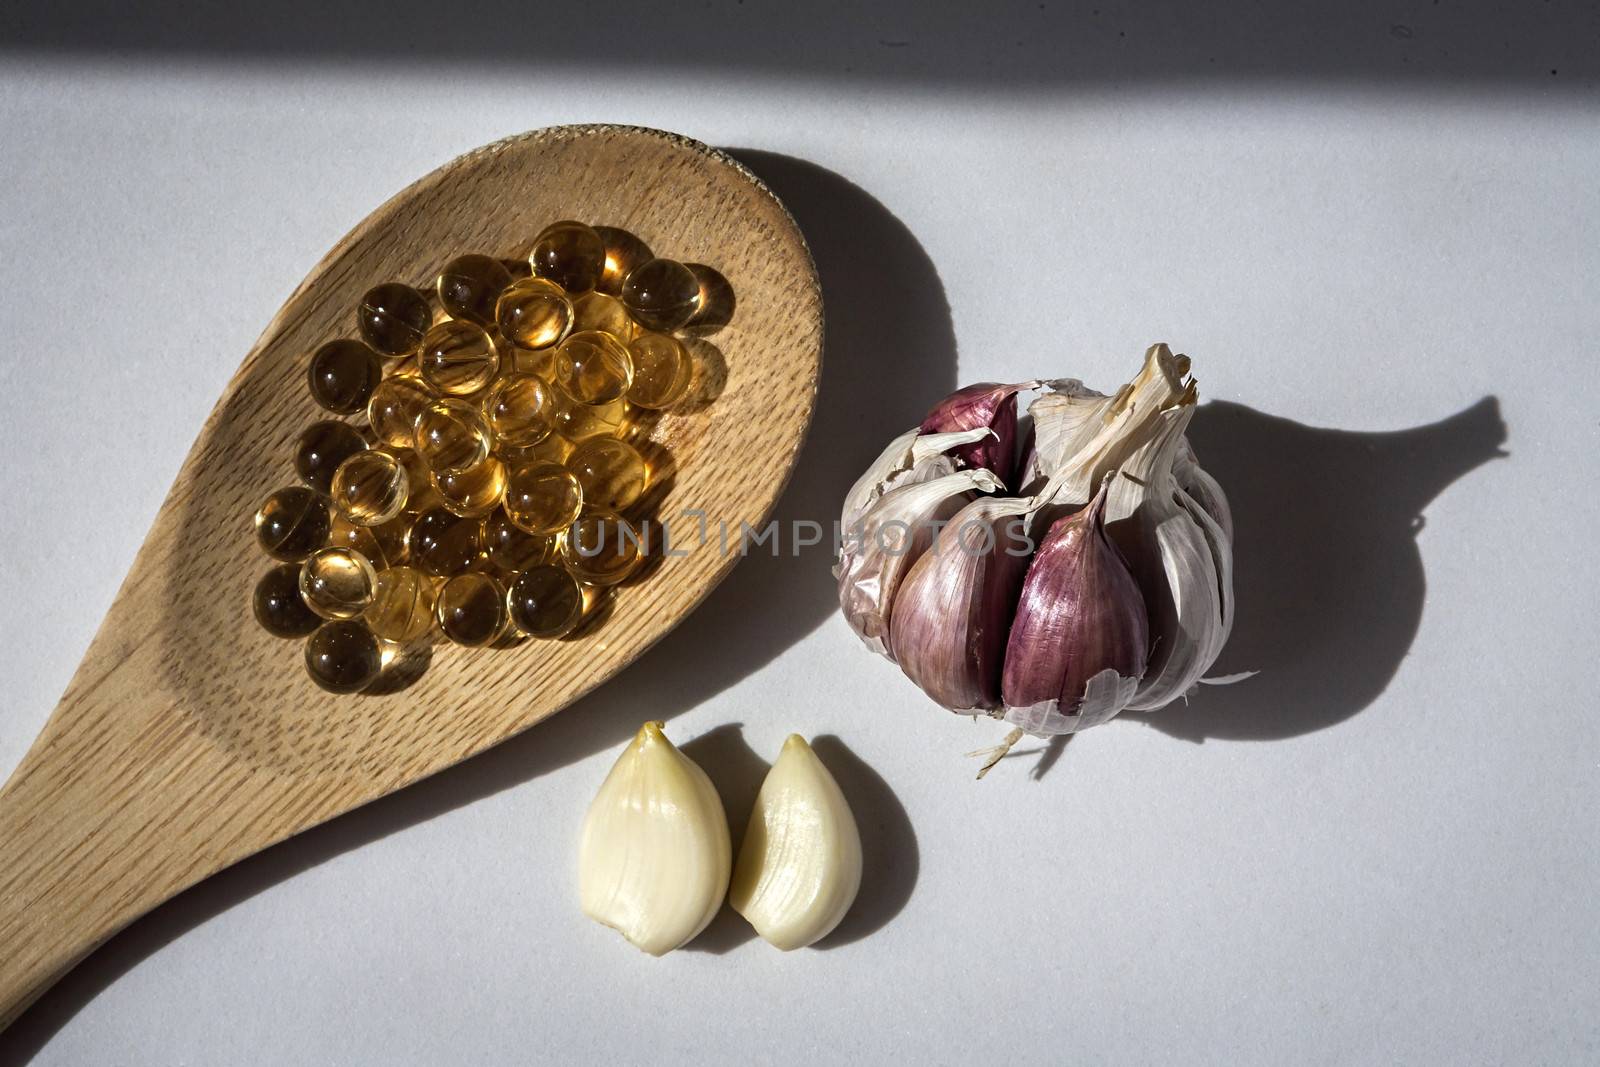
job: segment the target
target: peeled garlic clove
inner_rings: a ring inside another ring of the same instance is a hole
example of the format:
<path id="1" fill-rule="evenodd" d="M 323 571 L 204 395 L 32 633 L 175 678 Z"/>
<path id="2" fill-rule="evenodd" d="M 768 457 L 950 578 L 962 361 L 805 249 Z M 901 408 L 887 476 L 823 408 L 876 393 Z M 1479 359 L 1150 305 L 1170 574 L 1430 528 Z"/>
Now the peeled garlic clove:
<path id="1" fill-rule="evenodd" d="M 853 903 L 860 885 L 863 863 L 861 841 L 855 819 L 835 779 L 800 735 L 792 734 L 766 777 L 756 798 L 734 872 L 728 902 L 768 942 L 785 951 L 813 944 L 835 929 Z"/>
<path id="2" fill-rule="evenodd" d="M 617 930 L 640 950 L 658 956 L 683 945 L 703 930 L 719 910 L 730 880 L 731 847 L 727 820 L 720 797 L 704 771 L 666 739 L 661 722 L 646 722 L 618 759 L 590 806 L 582 830 L 579 863 L 579 897 L 584 914 Z"/>
<path id="3" fill-rule="evenodd" d="M 849 625 L 869 649 L 889 657 L 887 645 L 891 607 L 902 577 L 930 547 L 940 527 L 972 499 L 973 491 L 994 492 L 1003 487 L 988 470 L 965 470 L 926 482 L 899 486 L 882 495 L 868 510 L 855 531 L 845 531 L 842 555 L 835 569 L 841 609 Z"/>
<path id="4" fill-rule="evenodd" d="M 1103 524 L 1107 490 L 1104 485 L 1085 509 L 1054 524 L 1029 564 L 1006 648 L 1002 685 L 1006 721 L 1036 735 L 1063 734 L 1101 724 L 1118 714 L 1134 696 L 1138 680 L 1145 673 L 1149 641 L 1148 622 L 1143 597 L 1124 559 L 1106 535 Z"/>
<path id="5" fill-rule="evenodd" d="M 1004 482 L 1012 483 L 1016 461 L 1017 404 L 1016 395 L 1021 389 L 1037 387 L 1040 383 L 1035 381 L 1013 384 L 981 383 L 965 387 L 947 397 L 932 409 L 922 422 L 920 429 L 925 435 L 985 427 L 993 431 L 993 436 L 954 449 L 952 454 L 967 467 L 989 469 Z"/>
<path id="6" fill-rule="evenodd" d="M 1005 644 L 1025 567 L 1034 547 L 1026 532 L 1027 521 L 1037 506 L 1035 498 L 982 498 L 974 500 L 956 514 L 902 580 L 893 602 L 889 642 L 891 653 L 903 672 L 937 703 L 956 712 L 973 713 L 999 708 Z"/>
<path id="7" fill-rule="evenodd" d="M 924 434 L 919 430 L 908 431 L 893 440 L 857 481 L 846 496 L 841 512 L 841 530 L 848 535 L 858 524 L 868 508 L 886 492 L 901 485 L 930 480 L 954 472 L 957 466 L 947 454 L 951 449 L 983 439 L 993 433 L 986 426 L 949 433 Z"/>

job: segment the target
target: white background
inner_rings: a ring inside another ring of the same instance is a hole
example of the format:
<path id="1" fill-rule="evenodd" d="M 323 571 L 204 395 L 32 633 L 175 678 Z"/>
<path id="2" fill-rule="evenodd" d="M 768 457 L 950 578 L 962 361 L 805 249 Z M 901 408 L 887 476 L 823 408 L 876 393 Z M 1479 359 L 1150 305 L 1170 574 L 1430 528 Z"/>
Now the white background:
<path id="1" fill-rule="evenodd" d="M 829 341 L 816 428 L 781 515 L 823 519 L 876 447 L 958 382 L 1072 375 L 1114 389 L 1158 338 L 1192 355 L 1203 396 L 1249 408 L 1201 414 L 1196 445 L 1236 500 L 1242 623 L 1220 667 L 1264 674 L 1164 717 L 1110 723 L 1044 758 L 1035 742 L 980 784 L 962 754 L 1004 731 L 950 717 L 860 647 L 832 610 L 826 554 L 746 561 L 701 611 L 625 677 L 506 747 L 247 862 L 159 910 L 90 959 L 0 1042 L 0 1061 L 75 1064 L 676 1062 L 1581 1063 L 1600 1055 L 1595 575 L 1600 127 L 1592 85 L 1549 80 L 1536 48 L 1496 59 L 1405 76 L 1427 40 L 1374 20 L 1369 62 L 1304 78 L 1267 60 L 1262 77 L 1007 79 L 1001 32 L 974 38 L 976 72 L 891 77 L 919 45 L 915 25 L 865 31 L 861 48 L 816 71 L 730 52 L 728 70 L 598 60 L 589 67 L 372 57 L 45 50 L 0 52 L 0 493 L 0 775 L 15 766 L 66 684 L 211 404 L 278 304 L 327 247 L 393 191 L 459 152 L 528 127 L 611 120 L 672 129 L 749 154 L 810 235 L 826 287 Z M 837 738 L 818 746 L 855 801 L 870 855 L 858 910 L 826 949 L 777 954 L 726 913 L 692 949 L 652 961 L 577 912 L 575 838 L 585 806 L 630 730 L 658 714 L 723 786 L 735 823 L 788 731 Z"/>

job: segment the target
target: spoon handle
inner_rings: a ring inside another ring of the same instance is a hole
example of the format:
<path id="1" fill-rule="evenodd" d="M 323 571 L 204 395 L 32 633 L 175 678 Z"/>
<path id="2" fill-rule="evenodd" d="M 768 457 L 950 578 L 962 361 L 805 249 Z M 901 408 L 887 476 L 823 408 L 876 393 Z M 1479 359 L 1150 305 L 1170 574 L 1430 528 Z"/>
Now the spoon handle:
<path id="1" fill-rule="evenodd" d="M 0 1030 L 93 949 L 130 922 L 188 886 L 268 844 L 279 820 L 262 817 L 261 803 L 281 797 L 281 789 L 261 788 L 251 780 L 264 776 L 228 758 L 188 725 L 169 695 L 150 685 L 142 690 L 124 673 L 144 657 L 137 651 L 106 672 L 92 670 L 104 642 L 97 640 L 60 706 L 0 794 Z"/>
<path id="2" fill-rule="evenodd" d="M 166 758 L 158 768 L 141 765 L 161 743 L 155 738 L 118 746 L 106 720 L 79 721 L 75 730 L 64 728 L 71 717 L 58 712 L 0 794 L 0 1015 L 0 1026 L 7 1024 L 70 967 L 118 929 L 172 893 L 182 875 L 173 870 L 176 850 L 164 829 L 182 809 L 183 782 L 173 780 L 172 770 L 182 766 Z"/>

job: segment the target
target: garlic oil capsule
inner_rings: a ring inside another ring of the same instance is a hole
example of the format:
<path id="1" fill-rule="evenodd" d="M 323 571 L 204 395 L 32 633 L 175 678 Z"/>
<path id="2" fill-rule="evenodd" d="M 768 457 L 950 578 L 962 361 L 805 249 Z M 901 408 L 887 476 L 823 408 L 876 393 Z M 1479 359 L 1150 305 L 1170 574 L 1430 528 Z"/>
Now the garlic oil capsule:
<path id="1" fill-rule="evenodd" d="M 783 951 L 809 946 L 830 933 L 848 912 L 859 890 L 863 862 L 861 842 L 855 819 L 836 781 L 802 736 L 792 733 L 760 788 L 740 851 L 729 895 L 730 905 L 747 919 L 764 939 Z"/>
<path id="2" fill-rule="evenodd" d="M 703 770 L 665 738 L 662 722 L 646 722 L 620 756 L 590 806 L 582 831 L 579 862 L 579 897 L 585 915 L 615 929 L 641 950 L 657 957 L 686 943 L 705 929 L 720 908 L 727 891 L 731 865 L 731 841 L 722 800 Z"/>

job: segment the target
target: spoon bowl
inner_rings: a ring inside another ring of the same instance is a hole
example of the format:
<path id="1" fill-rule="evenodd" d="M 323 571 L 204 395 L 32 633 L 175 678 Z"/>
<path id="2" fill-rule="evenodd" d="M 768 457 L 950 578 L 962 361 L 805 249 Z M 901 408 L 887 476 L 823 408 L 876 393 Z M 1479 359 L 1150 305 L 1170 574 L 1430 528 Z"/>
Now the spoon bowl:
<path id="1" fill-rule="evenodd" d="M 293 293 L 246 358 L 206 422 L 105 619 L 53 714 L 0 796 L 0 1028 L 105 938 L 184 888 L 274 843 L 456 763 L 535 724 L 615 675 L 684 618 L 731 569 L 741 527 L 763 523 L 789 476 L 810 418 L 820 368 L 822 313 L 818 280 L 803 238 L 779 201 L 741 165 L 715 150 L 676 135 L 618 125 L 542 129 L 485 146 L 434 171 L 383 204 L 333 248 Z M 355 335 L 355 307 L 367 287 L 392 279 L 426 288 L 444 261 L 466 251 L 522 256 L 541 227 L 564 217 L 619 227 L 640 237 L 660 255 L 714 266 L 738 297 L 729 325 L 693 343 L 701 369 L 697 398 L 663 415 L 649 441 L 671 471 L 655 510 L 671 533 L 671 555 L 656 561 L 647 579 L 623 585 L 602 621 L 569 638 L 488 650 L 435 645 L 425 661 L 395 670 L 369 693 L 341 696 L 319 690 L 304 673 L 299 643 L 270 637 L 251 617 L 250 590 L 269 565 L 251 535 L 251 517 L 268 492 L 293 483 L 292 444 L 303 427 L 323 417 L 305 390 L 306 359 L 322 342 Z"/>

